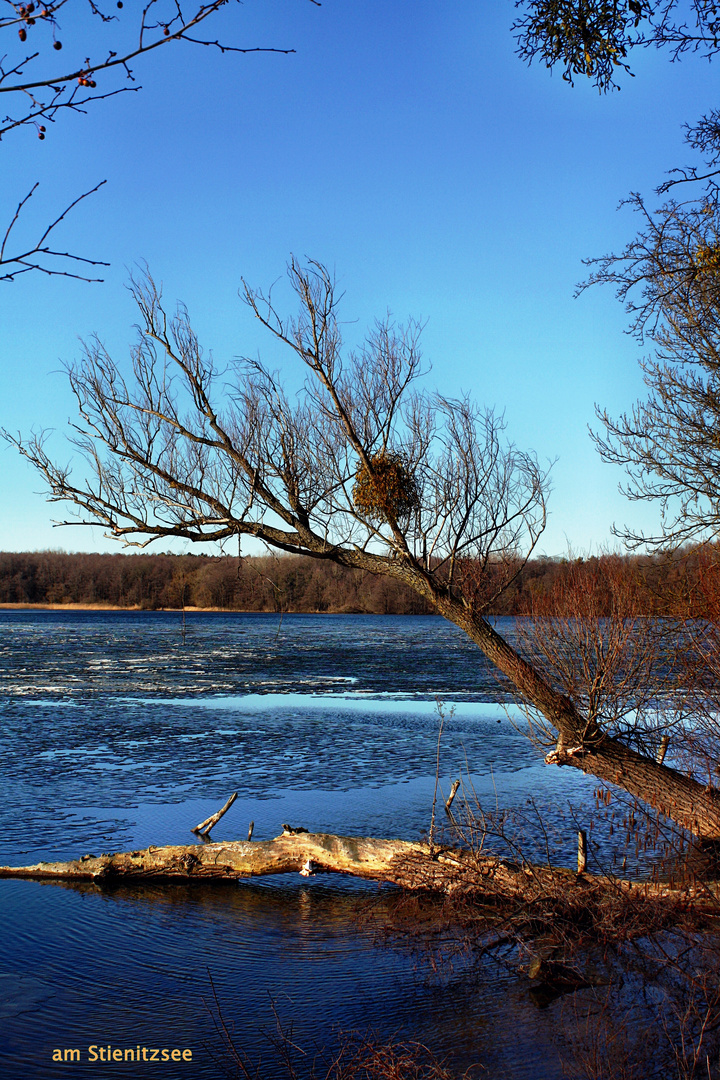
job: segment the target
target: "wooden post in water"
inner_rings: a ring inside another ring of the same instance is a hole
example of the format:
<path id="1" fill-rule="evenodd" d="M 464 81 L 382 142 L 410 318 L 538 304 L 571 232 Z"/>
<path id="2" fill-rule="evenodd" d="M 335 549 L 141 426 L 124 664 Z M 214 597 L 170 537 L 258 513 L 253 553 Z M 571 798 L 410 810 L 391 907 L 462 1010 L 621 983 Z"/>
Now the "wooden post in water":
<path id="1" fill-rule="evenodd" d="M 448 814 L 450 814 L 450 809 L 458 790 L 460 786 L 460 780 L 458 779 L 453 782 L 450 792 L 445 804 L 445 809 Z"/>
<path id="2" fill-rule="evenodd" d="M 577 873 L 581 874 L 585 872 L 587 864 L 587 835 L 585 830 L 580 830 L 578 833 L 578 848 L 577 869 Z"/>

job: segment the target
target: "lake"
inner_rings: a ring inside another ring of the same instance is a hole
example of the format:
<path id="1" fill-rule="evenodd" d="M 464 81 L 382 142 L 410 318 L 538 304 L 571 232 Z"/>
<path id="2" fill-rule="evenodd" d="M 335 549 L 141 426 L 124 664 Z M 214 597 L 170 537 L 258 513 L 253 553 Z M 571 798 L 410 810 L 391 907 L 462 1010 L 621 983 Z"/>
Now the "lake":
<path id="1" fill-rule="evenodd" d="M 191 829 L 237 791 L 238 800 L 213 832 L 213 840 L 244 839 L 253 820 L 255 840 L 279 835 L 284 821 L 313 831 L 417 839 L 429 832 L 441 709 L 440 786 L 444 794 L 460 775 L 487 811 L 500 806 L 532 820 L 541 813 L 555 862 L 572 866 L 578 826 L 590 819 L 595 782 L 574 770 L 551 768 L 513 725 L 512 695 L 462 632 L 435 617 L 221 614 L 158 612 L 11 611 L 0 611 L 0 813 L 2 817 L 0 863 L 13 865 L 193 840 Z M 336 1045 L 340 1030 L 421 1040 L 460 1071 L 475 1062 L 503 1080 L 555 1080 L 562 1075 L 555 1038 L 561 1002 L 539 1010 L 522 979 L 490 963 L 471 971 L 464 960 L 435 974 L 417 953 L 382 939 L 383 906 L 392 902 L 386 889 L 334 875 L 287 875 L 254 883 L 131 888 L 0 880 L 4 929 L 0 951 L 0 1049 L 8 1077 L 138 1076 L 207 1078 L 220 1076 L 212 984 L 237 1045 L 268 1079 L 286 1076 L 267 1041 L 277 1021 L 292 1029 L 299 1075 L 307 1074 L 319 1048 Z M 109 1048 L 174 1048 L 191 1054 L 179 1063 L 104 1063 Z M 546 840 L 530 824 L 523 839 L 529 857 L 542 857 Z M 53 1063 L 53 1052 L 80 1049 L 80 1060 Z M 502 632 L 513 638 L 513 620 L 496 620 Z M 608 839 L 595 847 L 609 858 Z"/>

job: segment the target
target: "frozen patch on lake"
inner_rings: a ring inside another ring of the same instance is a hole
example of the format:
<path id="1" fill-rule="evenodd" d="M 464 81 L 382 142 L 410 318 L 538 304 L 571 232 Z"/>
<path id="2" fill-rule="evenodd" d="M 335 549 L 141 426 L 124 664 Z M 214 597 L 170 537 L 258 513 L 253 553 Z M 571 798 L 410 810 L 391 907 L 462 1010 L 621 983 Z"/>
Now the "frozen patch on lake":
<path id="1" fill-rule="evenodd" d="M 225 710 L 242 713 L 272 710 L 307 710 L 348 711 L 368 713 L 405 713 L 426 717 L 434 714 L 439 724 L 440 714 L 437 701 L 423 696 L 391 692 L 372 693 L 367 690 L 332 694 L 272 693 L 184 698 L 179 697 L 134 699 L 137 704 L 178 708 Z M 441 704 L 442 713 L 447 721 L 455 718 L 488 720 L 500 722 L 507 719 L 522 722 L 523 714 L 519 708 L 492 702 L 478 702 L 458 700 L 443 700 Z"/>

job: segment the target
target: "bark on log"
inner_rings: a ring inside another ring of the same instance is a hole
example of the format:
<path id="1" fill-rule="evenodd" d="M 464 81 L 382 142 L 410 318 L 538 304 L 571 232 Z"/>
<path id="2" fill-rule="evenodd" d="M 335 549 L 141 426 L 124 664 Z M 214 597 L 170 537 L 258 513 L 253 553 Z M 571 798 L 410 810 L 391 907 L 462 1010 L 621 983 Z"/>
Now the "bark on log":
<path id="1" fill-rule="evenodd" d="M 22 877 L 35 879 L 98 880 L 117 878 L 145 878 L 178 880 L 215 879 L 224 880 L 300 871 L 310 862 L 315 870 L 347 873 L 358 877 L 401 884 L 408 874 L 402 867 L 405 858 L 426 856 L 429 848 L 425 844 L 394 840 L 336 836 L 329 834 L 283 834 L 270 841 L 240 841 L 156 847 L 114 854 L 86 855 L 70 862 L 42 862 L 28 867 L 0 867 L 0 877 Z"/>

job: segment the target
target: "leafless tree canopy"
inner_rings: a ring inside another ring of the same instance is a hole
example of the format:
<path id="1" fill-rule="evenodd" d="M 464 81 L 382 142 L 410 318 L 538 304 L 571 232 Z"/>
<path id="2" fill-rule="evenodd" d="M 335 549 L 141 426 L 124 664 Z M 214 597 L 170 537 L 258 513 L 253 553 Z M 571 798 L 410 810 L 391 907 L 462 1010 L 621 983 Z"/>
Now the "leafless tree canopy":
<path id="1" fill-rule="evenodd" d="M 718 116 L 714 111 L 688 131 L 688 143 L 704 155 L 705 168 L 695 165 L 674 171 L 658 192 L 666 201 L 656 210 L 651 210 L 641 195 L 633 194 L 629 201 L 641 221 L 637 232 L 622 252 L 591 261 L 592 271 L 587 284 L 611 283 L 630 314 L 630 332 L 653 351 L 640 361 L 650 396 L 615 420 L 604 410 L 597 411 L 606 433 L 595 438 L 604 459 L 624 466 L 630 479 L 624 490 L 630 499 L 655 502 L 663 512 L 659 535 L 650 538 L 630 528 L 621 534 L 633 543 L 674 544 L 716 536 L 720 523 L 720 463 L 716 433 L 719 418 L 720 332 L 720 203 L 717 180 L 720 146 Z M 679 184 L 691 197 L 684 201 L 666 197 L 669 189 Z"/>
<path id="2" fill-rule="evenodd" d="M 476 406 L 466 397 L 455 400 L 417 388 L 423 371 L 416 323 L 402 329 L 387 321 L 375 325 L 361 348 L 344 354 L 337 314 L 338 298 L 330 274 L 318 263 L 302 269 L 293 261 L 288 274 L 302 304 L 297 318 L 281 318 L 271 299 L 245 285 L 244 296 L 252 311 L 301 364 L 307 378 L 297 395 L 286 392 L 277 374 L 248 359 L 222 373 L 202 351 L 183 308 L 170 318 L 164 310 L 158 288 L 148 279 L 132 285 L 143 321 L 132 359 L 132 379 L 125 377 L 97 339 L 68 373 L 83 417 L 73 440 L 93 472 L 79 483 L 67 469 L 54 466 L 44 451 L 42 438 L 14 442 L 46 474 L 53 500 L 73 500 L 85 522 L 101 520 L 115 538 L 143 547 L 157 537 L 219 542 L 245 533 L 289 552 L 301 552 L 385 572 L 389 561 L 417 572 L 450 592 L 460 586 L 470 567 L 494 567 L 493 592 L 518 572 L 517 555 L 530 553 L 544 525 L 546 473 L 534 456 L 505 441 L 503 418 Z M 389 500 L 380 516 L 357 500 L 358 475 L 383 483 L 385 476 L 377 462 L 394 454 L 414 483 L 414 499 L 396 506 Z"/>

